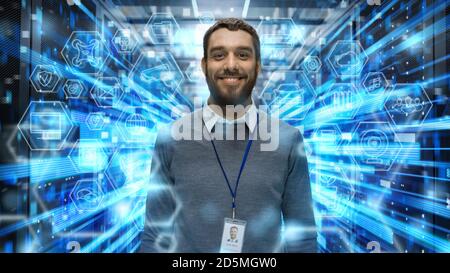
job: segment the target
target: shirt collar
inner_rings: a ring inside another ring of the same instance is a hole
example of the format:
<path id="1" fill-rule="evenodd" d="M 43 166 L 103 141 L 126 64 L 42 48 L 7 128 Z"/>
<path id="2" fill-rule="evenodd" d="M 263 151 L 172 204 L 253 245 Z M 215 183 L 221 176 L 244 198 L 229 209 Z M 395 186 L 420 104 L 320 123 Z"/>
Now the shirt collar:
<path id="1" fill-rule="evenodd" d="M 228 120 L 224 118 L 212 110 L 210 106 L 206 103 L 203 108 L 202 115 L 203 120 L 208 131 L 210 133 L 217 122 L 230 124 L 233 123 L 240 123 L 245 122 L 245 123 L 252 134 L 256 126 L 257 120 L 257 109 L 254 102 L 253 98 L 250 99 L 252 103 L 243 116 L 235 120 Z"/>

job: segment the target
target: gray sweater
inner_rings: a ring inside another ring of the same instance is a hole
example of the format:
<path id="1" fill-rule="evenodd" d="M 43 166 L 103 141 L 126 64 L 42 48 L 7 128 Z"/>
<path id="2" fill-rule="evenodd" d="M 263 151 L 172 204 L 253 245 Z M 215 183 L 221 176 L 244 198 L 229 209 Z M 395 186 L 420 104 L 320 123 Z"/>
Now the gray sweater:
<path id="1" fill-rule="evenodd" d="M 174 140 L 171 135 L 170 125 L 159 131 L 153 154 L 150 182 L 146 207 L 146 222 L 141 242 L 141 252 L 219 252 L 225 217 L 231 217 L 232 198 L 211 144 L 209 140 Z M 242 252 L 316 252 L 316 232 L 307 162 L 304 152 L 302 135 L 297 129 L 279 120 L 279 147 L 273 151 L 260 151 L 261 143 L 268 142 L 264 137 L 254 140 L 250 150 L 245 168 L 241 176 L 236 199 L 236 218 L 247 221 Z M 246 145 L 248 140 L 215 140 L 216 147 L 232 188 L 234 187 Z M 196 111 L 182 118 L 201 122 L 201 111 Z M 259 111 L 260 119 L 258 127 L 274 117 L 268 117 L 265 112 Z"/>

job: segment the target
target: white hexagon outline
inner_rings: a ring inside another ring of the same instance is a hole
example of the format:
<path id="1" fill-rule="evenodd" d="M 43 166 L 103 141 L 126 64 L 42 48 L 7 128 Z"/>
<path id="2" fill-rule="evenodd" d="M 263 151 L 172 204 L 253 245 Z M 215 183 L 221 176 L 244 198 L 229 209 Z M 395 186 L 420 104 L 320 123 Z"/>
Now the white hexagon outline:
<path id="1" fill-rule="evenodd" d="M 30 75 L 29 79 L 32 85 L 38 93 L 54 93 L 54 90 L 60 81 L 62 77 L 60 72 L 56 67 L 55 65 L 36 65 L 33 71 Z M 51 89 L 39 89 L 36 85 L 33 78 L 36 73 L 36 71 L 38 67 L 41 68 L 45 68 L 49 67 L 52 69 L 46 69 L 48 72 L 48 70 L 52 70 L 53 72 L 51 73 L 57 76 L 57 79 Z"/>
<path id="2" fill-rule="evenodd" d="M 262 65 L 263 68 L 276 69 L 287 69 L 293 66 L 304 46 L 305 42 L 304 37 L 302 34 L 300 38 L 301 46 L 297 48 L 292 48 L 293 51 L 296 51 L 293 56 L 291 61 L 290 64 L 280 66 L 276 65 L 275 66 L 269 65 Z M 290 21 L 290 22 L 294 28 L 298 30 L 300 32 L 299 28 L 295 23 L 292 18 L 274 18 L 267 20 L 263 19 L 259 22 L 257 27 L 256 28 L 258 35 L 260 35 L 260 31 L 259 30 L 261 26 L 265 21 L 282 20 Z M 261 64 L 263 63 L 262 58 L 261 56 Z M 261 42 L 261 49 L 263 45 Z M 285 49 L 289 49 L 287 46 Z"/>
<path id="3" fill-rule="evenodd" d="M 71 191 L 69 195 L 69 197 L 71 200 L 73 205 L 74 205 L 78 212 L 82 213 L 83 212 L 97 211 L 104 199 L 104 193 L 101 186 L 98 181 L 97 179 L 88 178 L 86 179 L 81 179 L 77 181 L 75 185 Z M 81 183 L 86 181 L 93 182 L 97 185 L 98 189 L 101 194 L 99 198 L 101 198 L 100 199 L 96 207 L 92 209 L 80 209 L 75 201 L 73 197 L 73 193 L 75 192 L 75 189 L 77 189 Z"/>
<path id="4" fill-rule="evenodd" d="M 179 81 L 178 81 L 174 87 L 167 87 L 167 86 L 162 80 L 162 84 L 168 88 L 169 89 L 173 89 L 173 90 L 172 94 L 168 95 L 169 96 L 174 94 L 179 87 L 184 81 L 184 75 L 175 59 L 171 53 L 172 52 L 149 50 L 154 52 L 156 58 L 156 54 L 166 54 L 167 58 L 170 59 L 168 63 L 172 65 L 171 60 L 175 66 L 176 73 L 177 73 L 181 76 Z M 139 56 L 136 62 L 133 66 L 133 67 L 130 71 L 128 78 L 128 80 L 131 86 L 133 86 L 136 84 L 133 80 L 134 73 L 136 72 L 138 66 L 142 60 L 143 59 L 147 57 L 143 56 L 148 53 L 148 52 L 143 51 Z M 135 89 L 136 93 L 142 102 L 154 102 L 154 100 L 149 100 L 141 96 L 140 91 L 139 91 Z M 163 62 L 166 63 L 168 62 Z"/>
<path id="5" fill-rule="evenodd" d="M 95 131 L 102 130 L 104 128 L 105 122 L 104 120 L 105 116 L 103 112 L 90 112 L 87 117 L 86 116 L 85 122 L 87 126 L 90 130 Z M 89 121 L 92 116 L 94 116 L 95 114 L 96 116 L 101 115 L 102 117 L 102 124 L 101 126 L 97 128 L 91 127 L 91 125 Z"/>
<path id="6" fill-rule="evenodd" d="M 205 78 L 205 77 L 201 69 L 196 69 L 194 65 L 193 67 L 190 63 L 186 69 L 185 69 L 184 73 L 185 73 L 188 80 L 188 81 L 196 83 L 199 82 Z M 196 79 L 190 76 L 196 72 L 201 72 L 202 76 L 202 78 L 200 79 Z M 191 70 L 191 66 L 192 68 Z"/>
<path id="7" fill-rule="evenodd" d="M 339 173 L 341 177 L 340 178 L 345 180 L 344 182 L 350 186 L 350 196 L 348 201 L 346 200 L 345 202 L 351 202 L 353 199 L 356 193 L 355 187 L 354 186 L 350 179 L 349 180 L 347 176 L 343 171 L 341 167 L 335 166 L 334 172 Z M 323 218 L 339 218 L 343 217 L 345 213 L 349 208 L 347 204 L 342 204 L 343 210 L 336 215 L 326 215 L 321 214 L 319 215 Z M 320 186 L 316 181 L 315 184 L 314 191 L 320 194 Z M 320 174 L 320 169 L 314 168 L 312 172 L 316 172 L 315 177 L 319 172 Z M 326 207 L 328 207 L 323 204 L 321 203 L 322 206 Z M 318 179 L 317 177 L 316 180 Z"/>
<path id="8" fill-rule="evenodd" d="M 129 146 L 123 145 L 114 151 L 113 155 L 109 161 L 103 172 L 105 176 L 112 186 L 114 190 L 117 190 L 121 187 L 117 187 L 113 177 L 110 177 L 109 173 L 108 175 L 109 169 L 113 167 L 112 165 L 114 161 L 115 160 L 119 160 L 121 159 L 116 159 L 120 156 L 121 150 L 146 150 L 152 152 L 152 151 L 149 147 L 143 146 L 133 146 Z M 128 177 L 126 177 L 126 180 L 124 184 L 128 183 Z M 159 167 L 159 164 L 156 166 Z M 153 161 L 153 157 L 152 155 L 152 159 Z M 123 172 L 122 168 L 121 171 Z"/>
<path id="9" fill-rule="evenodd" d="M 336 117 L 334 114 L 332 118 L 334 120 L 349 120 L 354 119 L 357 114 L 359 111 L 363 103 L 363 100 L 357 89 L 354 85 L 353 83 L 347 83 L 333 83 L 327 91 L 327 95 L 331 89 L 332 90 L 335 86 L 351 86 L 352 91 L 353 91 L 357 98 L 358 104 L 358 105 L 353 111 L 351 117 L 346 117 L 344 118 L 340 117 Z M 328 105 L 324 102 L 324 98 L 320 100 L 322 101 L 321 102 L 324 107 L 330 107 L 330 105 Z M 331 109 L 327 110 L 329 111 L 333 110 Z"/>
<path id="10" fill-rule="evenodd" d="M 389 83 L 386 78 L 383 72 L 376 71 L 372 71 L 367 73 L 362 81 L 362 85 L 364 88 L 367 94 L 372 95 L 380 95 L 380 94 L 385 92 L 388 88 L 389 87 Z M 385 84 L 383 87 L 383 91 L 374 94 L 369 92 L 366 85 L 366 82 L 369 77 L 373 75 L 381 75 Z"/>
<path id="11" fill-rule="evenodd" d="M 391 125 L 388 121 L 360 121 L 351 134 L 354 140 L 353 136 L 356 134 L 360 135 L 361 134 L 357 133 L 358 130 L 361 126 L 361 124 L 386 124 L 388 129 L 391 131 L 394 140 L 398 140 L 398 138 L 394 130 Z M 391 163 L 387 169 L 379 169 L 375 168 L 375 170 L 380 171 L 386 171 L 386 172 L 390 170 L 394 162 L 397 158 L 403 146 L 400 141 L 395 141 L 399 146 L 399 147 L 395 149 L 395 155 L 392 159 Z M 351 156 L 360 170 L 361 168 L 359 161 L 355 155 L 355 152 L 351 152 Z M 359 152 L 360 146 L 359 148 L 359 144 L 356 144 L 357 148 L 356 148 Z M 350 143 L 354 143 L 352 140 Z"/>
<path id="12" fill-rule="evenodd" d="M 144 214 L 137 217 L 135 216 L 132 221 L 135 226 L 139 231 L 143 231 L 145 227 L 146 218 L 145 211 L 146 211 L 144 208 Z M 143 203 L 144 207 L 146 207 L 146 197 L 139 197 L 139 199 L 134 206 L 134 207 L 130 213 L 131 217 L 132 216 L 137 213 L 137 212 L 140 208 L 138 205 L 141 203 Z M 143 217 L 144 223 L 143 227 L 138 223 L 140 217 Z"/>
<path id="13" fill-rule="evenodd" d="M 136 49 L 138 42 L 138 41 L 131 29 L 125 28 L 121 28 L 123 29 L 117 29 L 114 35 L 111 40 L 111 42 L 118 53 L 125 54 L 130 54 Z M 115 41 L 116 36 L 120 33 L 119 32 L 123 31 L 126 30 L 130 31 L 130 37 L 134 42 L 134 44 L 132 48 L 128 50 L 120 50 L 118 49 L 116 44 Z"/>
<path id="14" fill-rule="evenodd" d="M 168 43 L 162 42 L 164 43 L 157 42 L 153 36 L 150 26 L 154 23 L 155 17 L 163 15 L 163 16 L 167 16 L 167 20 L 169 20 L 173 23 L 174 23 L 176 28 L 175 32 L 172 33 L 172 36 L 175 36 L 181 29 L 178 23 L 172 13 L 168 12 L 155 12 L 157 13 L 153 13 L 149 20 L 147 22 L 144 28 L 146 30 L 149 32 L 149 37 L 153 43 L 153 44 L 158 45 L 174 44 L 173 43 L 173 37 L 168 37 L 169 42 Z"/>
<path id="15" fill-rule="evenodd" d="M 350 77 L 355 77 L 359 76 L 367 63 L 369 58 L 365 52 L 364 48 L 360 44 L 359 40 L 338 40 L 333 46 L 326 58 L 326 60 L 330 66 L 337 77 L 347 76 Z M 331 54 L 332 56 L 338 44 L 343 44 L 356 44 L 360 51 L 360 54 L 357 55 L 359 55 L 363 54 L 363 59 L 364 59 L 363 63 L 360 67 L 360 69 L 357 74 L 343 74 L 338 72 L 334 66 L 332 61 L 330 60 Z"/>
<path id="16" fill-rule="evenodd" d="M 98 77 L 91 88 L 89 92 L 92 98 L 98 107 L 103 108 L 112 108 L 116 107 L 118 103 L 120 103 L 125 93 L 118 78 L 116 77 Z M 117 97 L 117 102 L 114 104 L 106 106 L 100 105 L 97 100 L 96 96 L 94 96 L 94 92 L 99 82 L 103 82 L 106 79 L 115 81 L 118 86 L 120 90 L 120 95 L 118 99 Z"/>
<path id="17" fill-rule="evenodd" d="M 304 59 L 302 63 L 302 67 L 309 73 L 315 73 L 319 72 L 322 66 L 322 63 L 319 57 L 315 55 L 307 55 Z M 313 70 L 308 67 L 307 68 L 306 62 L 309 62 L 310 59 L 312 59 L 316 60 L 319 64 L 318 68 Z"/>
<path id="18" fill-rule="evenodd" d="M 397 89 L 397 86 L 410 86 L 415 85 L 420 87 L 421 92 L 426 95 L 425 96 L 428 101 L 428 103 L 430 106 L 427 112 L 424 114 L 419 123 L 419 125 L 422 125 L 429 113 L 433 107 L 433 104 L 428 95 L 426 91 L 420 83 L 397 83 L 389 90 L 389 94 L 386 98 L 383 104 L 383 106 L 387 112 L 387 114 L 390 118 L 395 126 L 397 127 L 401 125 L 396 123 L 389 113 L 389 109 L 387 109 L 386 104 L 394 91 L 395 90 Z"/>
<path id="19" fill-rule="evenodd" d="M 100 34 L 98 31 L 73 31 L 69 37 L 60 53 L 68 66 L 71 72 L 75 74 L 85 74 L 92 75 L 96 76 L 97 75 L 102 71 L 104 66 L 108 59 L 111 55 L 111 53 L 105 42 L 105 40 Z M 97 68 L 95 73 L 87 73 L 79 70 L 72 67 L 70 60 L 67 60 L 65 54 L 64 56 L 64 52 L 68 50 L 67 49 L 68 44 L 72 39 L 74 35 L 77 35 L 77 33 L 93 33 L 95 37 L 98 37 L 100 41 L 103 46 L 104 51 L 106 51 L 106 56 L 104 56 L 103 61 L 99 68 L 98 69 Z"/>
<path id="20" fill-rule="evenodd" d="M 97 139 L 77 139 L 77 140 L 73 146 L 72 147 L 68 155 L 67 156 L 73 167 L 79 172 L 83 172 L 85 170 L 83 170 L 79 167 L 77 162 L 74 162 L 76 161 L 72 159 L 72 155 L 76 151 L 74 150 L 79 148 L 80 140 L 86 141 L 89 142 L 95 142 L 100 145 L 99 146 L 98 149 L 100 149 L 106 159 L 106 163 L 103 169 L 97 171 L 99 172 L 104 170 L 108 166 L 109 162 L 108 156 L 103 147 L 103 143 Z"/>
<path id="21" fill-rule="evenodd" d="M 312 100 L 310 101 L 314 101 L 317 99 L 317 95 L 315 90 L 312 86 L 308 78 L 304 72 L 303 70 L 290 70 L 288 71 L 276 71 L 272 72 L 267 83 L 257 98 L 261 99 L 264 103 L 266 106 L 267 104 L 268 106 L 267 101 L 264 97 L 264 93 L 265 94 L 267 89 L 271 82 L 275 82 L 280 80 L 274 80 L 273 78 L 275 77 L 276 73 L 299 73 L 301 77 L 302 77 L 304 82 L 306 82 L 307 87 L 305 87 L 310 89 L 313 95 Z M 313 105 L 314 104 L 309 104 L 309 107 L 303 111 L 304 113 L 303 118 L 289 118 L 289 120 L 299 120 L 297 121 L 304 120 L 304 119 L 311 109 Z"/>
<path id="22" fill-rule="evenodd" d="M 65 94 L 67 99 L 68 98 L 78 99 L 81 95 L 83 91 L 87 90 L 85 86 L 82 82 L 81 80 L 77 79 L 67 79 L 64 84 L 63 87 L 63 91 Z M 66 91 L 66 87 L 68 83 L 69 82 L 75 82 L 79 83 L 82 87 L 83 88 L 80 93 L 76 96 L 70 96 L 68 91 Z"/>
<path id="23" fill-rule="evenodd" d="M 339 135 L 338 137 L 340 138 L 335 145 L 336 152 L 337 151 L 338 151 L 342 144 L 342 132 L 338 125 L 335 123 L 322 123 L 316 128 L 314 130 L 311 136 L 310 140 L 312 144 L 314 144 L 316 143 L 311 141 L 315 140 L 314 137 L 316 135 L 317 131 L 323 127 L 333 127 L 338 130 L 337 131 Z"/>
<path id="24" fill-rule="evenodd" d="M 68 136 L 72 130 L 74 126 L 72 121 L 63 106 L 65 104 L 59 101 L 31 101 L 21 118 L 17 125 L 18 128 L 24 138 L 30 149 L 30 150 L 35 151 L 57 151 L 62 149 L 62 147 L 65 143 Z M 31 105 L 35 103 L 42 104 L 48 104 L 46 103 L 53 104 L 59 104 L 65 115 L 70 126 L 64 138 L 60 143 L 58 146 L 60 148 L 50 149 L 39 149 L 32 148 L 27 138 L 26 134 L 22 131 L 20 127 L 22 123 L 23 120 L 28 113 L 31 106 Z"/>
<path id="25" fill-rule="evenodd" d="M 143 144 L 147 143 L 149 141 L 129 141 L 128 137 L 126 136 L 128 135 L 125 131 L 121 130 L 124 129 L 119 125 L 121 124 L 118 124 L 122 122 L 122 118 L 126 116 L 131 114 L 127 112 L 126 109 L 139 109 L 139 108 L 143 109 L 148 112 L 149 110 L 144 107 L 140 106 L 134 107 L 136 106 L 126 106 L 120 114 L 119 118 L 116 120 L 115 125 L 119 132 L 119 133 L 123 140 L 124 139 L 126 143 Z M 152 118 L 150 117 L 148 117 L 149 120 L 155 124 L 156 127 L 158 123 Z"/>

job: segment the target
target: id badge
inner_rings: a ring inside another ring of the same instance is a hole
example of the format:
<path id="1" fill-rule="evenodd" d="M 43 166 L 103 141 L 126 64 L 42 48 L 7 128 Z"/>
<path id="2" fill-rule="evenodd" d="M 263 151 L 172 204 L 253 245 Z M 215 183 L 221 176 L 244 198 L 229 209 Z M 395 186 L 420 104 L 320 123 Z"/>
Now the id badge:
<path id="1" fill-rule="evenodd" d="M 224 218 L 224 228 L 222 237 L 220 253 L 241 253 L 243 244 L 245 228 L 246 226 L 246 221 L 236 219 L 228 218 Z"/>

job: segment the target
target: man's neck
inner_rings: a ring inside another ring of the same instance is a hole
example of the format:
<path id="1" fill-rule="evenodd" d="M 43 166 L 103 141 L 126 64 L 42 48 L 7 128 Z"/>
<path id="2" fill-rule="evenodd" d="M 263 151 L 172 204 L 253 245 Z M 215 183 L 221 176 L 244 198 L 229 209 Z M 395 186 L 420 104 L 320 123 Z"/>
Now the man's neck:
<path id="1" fill-rule="evenodd" d="M 236 111 L 227 111 L 227 105 L 221 105 L 215 102 L 215 100 L 210 96 L 207 101 L 207 104 L 211 106 L 212 105 L 217 106 L 222 110 L 220 111 L 215 107 L 211 107 L 212 110 L 217 114 L 223 118 L 230 120 L 238 119 L 245 115 L 245 114 L 251 106 L 252 102 L 251 96 L 248 97 L 242 105 L 244 107 L 235 107 L 238 105 L 234 105 L 234 109 L 232 109 Z"/>

